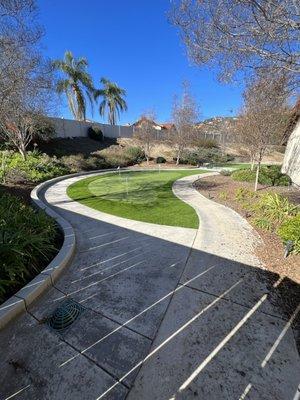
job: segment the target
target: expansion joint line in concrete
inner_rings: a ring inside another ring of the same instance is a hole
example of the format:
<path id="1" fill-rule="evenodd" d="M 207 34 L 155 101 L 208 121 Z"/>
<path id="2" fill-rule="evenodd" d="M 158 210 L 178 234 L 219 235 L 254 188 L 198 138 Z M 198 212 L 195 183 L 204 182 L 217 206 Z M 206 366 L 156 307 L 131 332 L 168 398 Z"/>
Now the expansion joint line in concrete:
<path id="1" fill-rule="evenodd" d="M 85 353 L 82 352 L 74 346 L 67 341 L 63 339 L 63 338 L 59 336 L 59 339 L 75 351 L 76 351 L 78 355 L 80 355 L 84 357 L 95 365 L 102 370 L 112 378 L 116 382 L 117 382 L 122 385 L 127 389 L 130 389 L 130 387 L 124 382 L 120 380 L 119 379 L 118 377 L 113 374 L 108 370 L 104 367 L 96 362 Z"/>
<path id="2" fill-rule="evenodd" d="M 149 337 L 144 334 L 133 329 L 112 318 L 101 311 L 97 310 L 93 310 L 95 309 L 89 307 L 83 306 L 83 307 L 100 315 L 114 323 L 115 323 L 121 327 L 126 329 L 134 333 L 151 341 L 152 341 L 152 338 Z"/>
<path id="3" fill-rule="evenodd" d="M 175 288 L 173 291 L 172 295 L 171 295 L 167 306 L 164 313 L 163 314 L 160 323 L 159 323 L 154 335 L 153 339 L 151 342 L 151 348 L 155 340 L 159 330 L 166 315 L 168 311 L 173 298 L 176 292 L 176 287 L 178 287 L 186 268 L 188 262 L 192 252 L 195 242 L 197 235 L 197 230 L 194 235 L 194 237 L 185 262 L 181 273 L 179 277 Z M 125 400 L 129 397 L 130 389 L 125 396 Z M 143 366 L 144 362 L 142 362 L 139 368 L 139 371 L 142 366 Z M 134 386 L 134 380 L 132 387 Z M 138 376 L 138 375 L 139 374 L 135 375 Z"/>
<path id="4" fill-rule="evenodd" d="M 204 293 L 214 297 L 219 298 L 219 296 L 213 293 L 200 289 L 184 284 L 180 283 L 179 286 L 183 286 L 195 291 L 202 293 Z M 222 300 L 235 304 L 247 309 L 251 309 L 252 307 L 245 304 L 243 304 L 228 298 L 222 298 Z M 258 311 L 258 312 L 278 319 L 282 321 L 287 322 L 289 318 L 285 318 L 274 314 L 269 313 L 265 311 Z M 262 293 L 262 295 L 267 295 L 268 297 L 268 293 Z"/>

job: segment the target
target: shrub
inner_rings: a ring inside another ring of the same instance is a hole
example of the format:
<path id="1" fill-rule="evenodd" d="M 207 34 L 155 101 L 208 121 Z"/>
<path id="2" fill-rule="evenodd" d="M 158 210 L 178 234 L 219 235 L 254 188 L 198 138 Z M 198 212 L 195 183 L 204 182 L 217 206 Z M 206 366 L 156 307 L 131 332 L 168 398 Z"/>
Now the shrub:
<path id="1" fill-rule="evenodd" d="M 97 125 L 93 125 L 88 128 L 88 137 L 91 139 L 98 141 L 103 141 L 103 134 L 101 130 Z"/>
<path id="2" fill-rule="evenodd" d="M 251 171 L 250 169 L 241 169 L 234 171 L 231 176 L 233 180 L 243 182 L 254 182 L 256 173 L 255 171 Z"/>
<path id="3" fill-rule="evenodd" d="M 123 147 L 115 145 L 100 151 L 98 154 L 101 158 L 103 158 L 108 168 L 109 167 L 119 167 L 117 166 L 123 167 L 136 164 L 137 163 L 144 159 L 144 152 L 138 147 Z"/>
<path id="4" fill-rule="evenodd" d="M 196 152 L 187 151 L 183 153 L 180 158 L 179 163 L 182 164 L 198 165 L 199 163 L 199 156 L 197 152 Z M 176 158 L 172 159 L 175 161 L 176 161 Z"/>
<path id="5" fill-rule="evenodd" d="M 257 196 L 255 192 L 250 190 L 246 188 L 240 187 L 235 192 L 235 199 L 238 201 L 242 202 L 248 199 L 248 198 L 252 198 Z"/>
<path id="6" fill-rule="evenodd" d="M 232 172 L 231 170 L 222 169 L 220 172 L 221 175 L 224 176 L 231 176 Z"/>
<path id="7" fill-rule="evenodd" d="M 83 170 L 87 170 L 87 162 L 82 154 L 76 154 L 78 155 L 63 156 L 60 160 L 65 167 L 67 168 L 70 173 L 75 173 Z"/>
<path id="8" fill-rule="evenodd" d="M 275 222 L 280 222 L 289 217 L 297 215 L 299 211 L 299 207 L 291 203 L 290 203 L 288 199 L 280 195 L 272 193 L 267 193 L 262 195 L 259 200 L 256 206 L 257 211 L 262 215 Z"/>
<path id="9" fill-rule="evenodd" d="M 55 129 L 54 125 L 50 122 L 50 120 L 46 118 L 41 118 L 43 119 L 38 120 L 34 130 L 33 140 L 36 140 L 47 141 L 55 136 Z"/>
<path id="10" fill-rule="evenodd" d="M 197 138 L 196 140 L 195 138 L 194 145 L 197 147 L 202 148 L 200 147 L 209 149 L 212 148 L 218 148 L 218 143 L 213 139 L 201 138 Z"/>
<path id="11" fill-rule="evenodd" d="M 85 161 L 87 170 L 91 170 L 104 169 L 109 167 L 104 159 L 100 157 L 92 156 L 90 157 L 88 157 Z"/>
<path id="12" fill-rule="evenodd" d="M 280 172 L 281 167 L 277 165 L 273 165 L 271 166 L 262 166 L 260 170 L 258 182 L 263 185 L 280 186 L 287 186 L 291 184 L 290 178 L 286 175 Z M 256 172 L 255 170 L 252 171 L 248 168 L 242 169 L 236 171 L 232 174 L 232 178 L 237 181 L 255 182 Z"/>
<path id="13" fill-rule="evenodd" d="M 37 183 L 58 176 L 63 175 L 69 172 L 67 168 L 55 157 L 50 157 L 45 154 L 42 154 L 36 151 L 28 152 L 26 160 L 24 161 L 20 154 L 15 152 L 6 152 L 5 167 L 0 176 L 2 175 L 2 180 L 9 182 L 19 183 L 27 181 Z"/>
<path id="14" fill-rule="evenodd" d="M 259 182 L 262 184 L 276 186 L 287 186 L 291 184 L 291 182 L 290 178 L 286 175 L 281 173 L 281 166 L 277 165 L 273 165 L 269 166 L 262 166 L 259 175 Z"/>
<path id="15" fill-rule="evenodd" d="M 145 154 L 141 147 L 135 146 L 133 147 L 129 147 L 125 148 L 125 152 L 128 156 L 129 159 L 133 164 L 138 163 L 139 163 L 145 160 Z"/>
<path id="16" fill-rule="evenodd" d="M 156 158 L 156 162 L 157 164 L 166 163 L 166 159 L 164 157 L 160 156 Z"/>
<path id="17" fill-rule="evenodd" d="M 288 219 L 280 225 L 280 226 L 277 231 L 278 234 L 285 244 L 290 240 L 293 241 L 293 250 L 292 250 L 295 254 L 299 254 L 300 252 L 300 212 L 299 214 L 293 217 Z"/>
<path id="18" fill-rule="evenodd" d="M 0 194 L 0 257 L 1 261 L 0 266 L 0 302 L 16 288 L 31 279 L 51 257 L 55 250 L 54 242 L 56 235 L 56 227 L 54 221 L 42 211 L 36 211 L 31 207 L 26 205 L 17 197 L 6 194 Z"/>

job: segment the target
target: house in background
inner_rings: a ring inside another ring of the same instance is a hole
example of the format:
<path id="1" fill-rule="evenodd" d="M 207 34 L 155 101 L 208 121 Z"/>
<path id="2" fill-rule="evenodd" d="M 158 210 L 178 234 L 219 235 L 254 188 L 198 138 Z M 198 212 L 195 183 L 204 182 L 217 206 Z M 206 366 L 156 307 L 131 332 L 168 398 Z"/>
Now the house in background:
<path id="1" fill-rule="evenodd" d="M 153 120 L 147 119 L 149 118 L 142 116 L 139 120 L 132 124 L 133 128 L 133 133 L 134 131 L 134 130 L 139 128 L 142 126 L 143 122 L 147 122 L 150 123 L 157 132 L 156 138 L 157 140 L 161 140 L 165 138 L 165 134 L 170 130 L 174 128 L 174 124 L 170 123 L 157 123 Z"/>
<path id="2" fill-rule="evenodd" d="M 288 139 L 282 167 L 282 172 L 288 175 L 291 179 L 293 183 L 300 188 L 300 97 L 292 111 L 292 115 L 289 124 L 286 134 L 286 136 L 290 135 Z"/>

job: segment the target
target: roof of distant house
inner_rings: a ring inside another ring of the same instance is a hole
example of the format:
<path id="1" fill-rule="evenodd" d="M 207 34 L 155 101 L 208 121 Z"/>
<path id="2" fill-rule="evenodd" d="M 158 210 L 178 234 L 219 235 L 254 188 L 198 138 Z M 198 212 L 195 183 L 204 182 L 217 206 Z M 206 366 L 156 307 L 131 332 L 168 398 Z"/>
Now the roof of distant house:
<path id="1" fill-rule="evenodd" d="M 154 126 L 159 127 L 162 129 L 170 129 L 174 127 L 174 124 L 170 123 L 158 123 L 153 120 L 149 119 L 148 118 L 143 116 L 139 120 L 132 124 L 132 126 L 134 126 L 138 127 L 144 122 L 148 122 L 153 124 Z"/>

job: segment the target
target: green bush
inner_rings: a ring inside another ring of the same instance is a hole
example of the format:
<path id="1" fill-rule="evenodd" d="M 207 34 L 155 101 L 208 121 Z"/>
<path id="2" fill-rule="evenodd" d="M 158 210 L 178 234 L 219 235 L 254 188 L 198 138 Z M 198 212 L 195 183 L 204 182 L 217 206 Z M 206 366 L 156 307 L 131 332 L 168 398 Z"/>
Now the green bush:
<path id="1" fill-rule="evenodd" d="M 280 226 L 277 231 L 278 234 L 285 244 L 287 241 L 292 240 L 293 242 L 293 252 L 299 255 L 300 251 L 300 212 L 299 214 L 293 217 L 288 219 L 280 225 Z"/>
<path id="2" fill-rule="evenodd" d="M 232 175 L 232 171 L 231 170 L 223 169 L 220 171 L 220 174 L 223 176 L 230 176 Z"/>
<path id="3" fill-rule="evenodd" d="M 2 164 L 3 166 L 0 170 L 0 178 L 2 181 L 18 183 L 23 182 L 30 182 L 37 183 L 43 181 L 62 175 L 67 174 L 69 171 L 67 167 L 63 165 L 61 161 L 55 157 L 50 157 L 45 154 L 42 154 L 36 151 L 28 152 L 26 160 L 24 161 L 20 154 L 15 152 L 5 152 L 4 160 Z"/>
<path id="4" fill-rule="evenodd" d="M 157 164 L 166 163 L 166 159 L 164 157 L 160 156 L 156 158 L 156 162 Z"/>
<path id="5" fill-rule="evenodd" d="M 139 163 L 145 160 L 145 154 L 141 147 L 136 146 L 134 147 L 128 147 L 124 150 L 130 161 L 131 162 L 134 164 Z"/>
<path id="6" fill-rule="evenodd" d="M 0 302 L 2 301 L 21 285 L 32 279 L 51 258 L 55 250 L 54 242 L 57 234 L 55 222 L 42 211 L 36 211 L 31 207 L 26 205 L 17 197 L 6 194 L 0 193 L 0 257 L 1 261 L 0 266 Z"/>
<path id="7" fill-rule="evenodd" d="M 255 180 L 256 172 L 249 169 L 240 169 L 235 171 L 234 171 L 231 176 L 234 181 L 245 182 L 254 182 Z"/>
<path id="8" fill-rule="evenodd" d="M 263 185 L 278 186 L 287 186 L 291 184 L 290 178 L 286 175 L 281 173 L 281 167 L 277 165 L 273 165 L 271 166 L 261 166 L 259 174 L 258 182 Z M 232 175 L 233 180 L 238 181 L 254 182 L 256 177 L 256 170 L 251 171 L 248 167 L 247 169 L 242 169 L 235 171 Z"/>
<path id="9" fill-rule="evenodd" d="M 101 130 L 97 125 L 93 125 L 88 128 L 88 137 L 91 139 L 98 141 L 103 141 L 104 136 Z"/>
<path id="10" fill-rule="evenodd" d="M 55 128 L 53 124 L 46 118 L 37 122 L 37 123 L 34 130 L 33 140 L 36 141 L 48 141 L 55 136 Z"/>
<path id="11" fill-rule="evenodd" d="M 180 158 L 180 164 L 200 165 L 206 163 L 222 163 L 227 162 L 232 159 L 231 156 L 227 155 L 223 155 L 219 149 L 215 148 L 198 148 L 197 151 L 184 151 Z"/>
<path id="12" fill-rule="evenodd" d="M 262 166 L 259 175 L 259 183 L 266 185 L 277 186 L 287 186 L 291 184 L 291 182 L 290 178 L 286 175 L 281 173 L 281 166 L 277 165 L 273 165 L 269 166 Z"/>
<path id="13" fill-rule="evenodd" d="M 290 202 L 287 198 L 277 194 L 278 193 L 266 193 L 260 197 L 259 201 L 255 207 L 259 214 L 266 217 L 270 220 L 275 222 L 279 222 L 284 221 L 288 217 L 295 216 L 299 211 L 299 207 Z"/>

